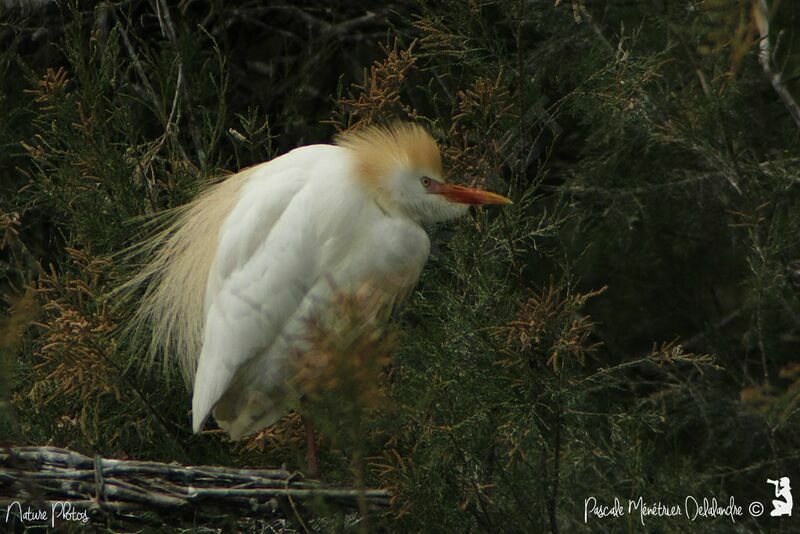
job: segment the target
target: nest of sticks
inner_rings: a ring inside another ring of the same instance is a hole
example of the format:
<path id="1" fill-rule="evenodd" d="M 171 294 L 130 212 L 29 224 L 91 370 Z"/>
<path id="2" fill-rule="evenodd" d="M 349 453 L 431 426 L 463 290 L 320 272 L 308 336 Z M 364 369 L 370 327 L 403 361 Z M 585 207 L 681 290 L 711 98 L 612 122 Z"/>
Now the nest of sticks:
<path id="1" fill-rule="evenodd" d="M 212 523 L 223 518 L 230 523 L 231 518 L 287 518 L 301 522 L 310 514 L 309 510 L 339 510 L 347 512 L 378 510 L 389 506 L 389 493 L 383 490 L 342 488 L 304 479 L 301 474 L 283 469 L 244 469 L 213 466 L 185 466 L 172 463 L 122 460 L 86 456 L 70 450 L 52 447 L 27 446 L 0 449 L 0 494 L 4 515 L 12 503 L 20 503 L 22 511 L 28 507 L 51 510 L 53 505 L 69 503 L 73 510 L 84 511 L 91 517 L 111 515 L 129 520 L 181 522 L 188 520 L 196 524 Z M 19 508 L 14 505 L 11 515 Z"/>

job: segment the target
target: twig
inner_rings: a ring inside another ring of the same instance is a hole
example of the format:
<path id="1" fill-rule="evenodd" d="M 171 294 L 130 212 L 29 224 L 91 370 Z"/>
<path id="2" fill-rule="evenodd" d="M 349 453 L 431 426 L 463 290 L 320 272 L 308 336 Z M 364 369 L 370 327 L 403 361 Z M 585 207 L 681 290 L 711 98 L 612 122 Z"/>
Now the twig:
<path id="1" fill-rule="evenodd" d="M 712 325 L 712 329 L 716 331 L 725 327 L 740 317 L 743 309 L 739 308 L 730 313 Z M 702 331 L 686 339 L 680 344 L 687 349 L 691 349 L 701 344 L 707 337 L 707 331 Z"/>
<path id="2" fill-rule="evenodd" d="M 576 3 L 577 9 L 581 16 L 585 17 L 594 32 L 606 49 L 613 54 L 617 53 L 619 49 L 614 47 L 605 36 L 602 29 L 588 10 L 582 3 Z"/>
<path id="3" fill-rule="evenodd" d="M 153 417 L 155 422 L 160 426 L 165 436 L 169 438 L 176 450 L 183 454 L 186 454 L 178 439 L 170 430 L 165 419 L 162 416 L 159 411 L 154 408 L 146 396 L 140 389 L 138 385 L 130 378 L 122 367 L 111 357 L 104 357 L 104 362 L 113 367 L 121 378 L 123 382 L 142 404 L 146 411 Z M 98 344 L 89 339 L 89 345 L 93 348 L 100 354 L 106 354 Z"/>
<path id="4" fill-rule="evenodd" d="M 389 493 L 383 490 L 332 487 L 303 479 L 299 474 L 282 469 L 242 469 L 213 466 L 194 466 L 90 457 L 70 450 L 52 447 L 11 447 L 0 452 L 0 503 L 7 505 L 12 501 L 47 502 L 68 502 L 75 507 L 101 511 L 114 515 L 156 512 L 191 521 L 221 513 L 234 513 L 239 517 L 272 517 L 279 513 L 280 503 L 289 504 L 296 512 L 298 506 L 321 500 L 340 509 L 359 511 L 361 502 L 366 502 L 369 509 L 386 508 L 389 504 Z"/>
<path id="5" fill-rule="evenodd" d="M 134 68 L 144 87 L 146 95 L 149 97 L 154 107 L 154 111 L 158 114 L 161 109 L 161 102 L 148 78 L 140 61 L 137 53 L 130 40 L 124 25 L 122 23 L 115 9 L 110 9 L 119 28 L 119 30 L 124 44 L 133 64 Z M 158 146 L 159 150 L 166 137 L 167 133 L 170 131 L 172 119 L 176 110 L 178 91 L 182 86 L 182 64 L 179 63 L 178 77 L 175 97 L 173 98 L 172 107 L 169 116 L 165 125 L 165 134 Z M 178 142 L 178 149 L 185 160 L 189 160 L 182 146 Z"/>
<path id="6" fill-rule="evenodd" d="M 185 84 L 182 81 L 182 77 L 179 76 L 178 83 L 178 87 L 182 93 L 184 100 L 187 104 L 186 108 L 189 130 L 191 136 L 194 144 L 201 167 L 205 165 L 206 159 L 206 155 L 202 147 L 200 131 L 197 127 L 192 109 L 190 96 Z M 170 15 L 169 8 L 164 0 L 156 0 L 155 4 L 158 17 L 163 32 L 165 26 L 167 31 L 167 36 L 175 49 L 175 53 L 178 61 L 179 75 L 183 70 L 183 65 L 177 41 L 177 35 Z"/>
<path id="7" fill-rule="evenodd" d="M 769 36 L 770 27 L 769 22 L 769 11 L 766 0 L 758 0 L 753 8 L 754 18 L 760 35 L 759 50 L 759 61 L 766 76 L 790 113 L 796 124 L 800 129 L 800 108 L 784 83 L 781 72 L 775 70 L 772 64 L 771 50 Z"/>
<path id="8" fill-rule="evenodd" d="M 371 11 L 367 10 L 364 14 L 351 19 L 336 23 L 332 23 L 313 16 L 305 10 L 292 4 L 268 6 L 263 8 L 263 11 L 273 11 L 271 10 L 283 11 L 295 15 L 310 27 L 317 28 L 322 35 L 341 37 L 353 35 L 356 29 L 362 26 L 367 26 L 379 21 L 384 21 L 386 17 L 391 11 L 387 8 L 383 8 L 376 11 Z"/>
<path id="9" fill-rule="evenodd" d="M 125 27 L 120 20 L 115 10 L 111 10 L 117 24 L 125 47 L 133 63 L 133 65 L 146 91 L 146 93 L 151 100 L 156 110 L 161 110 L 161 103 L 150 82 L 143 68 L 136 52 L 129 38 Z"/>

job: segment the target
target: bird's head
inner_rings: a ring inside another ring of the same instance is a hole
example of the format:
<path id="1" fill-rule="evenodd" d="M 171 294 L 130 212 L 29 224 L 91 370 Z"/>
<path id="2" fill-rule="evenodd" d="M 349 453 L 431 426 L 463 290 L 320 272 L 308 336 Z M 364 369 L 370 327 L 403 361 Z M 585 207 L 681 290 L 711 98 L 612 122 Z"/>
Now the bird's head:
<path id="1" fill-rule="evenodd" d="M 404 215 L 423 224 L 443 221 L 465 215 L 469 205 L 492 204 L 511 204 L 509 199 L 496 193 L 447 183 L 443 180 L 440 151 L 435 141 L 423 127 L 412 123 L 397 123 L 389 127 L 375 126 L 344 133 L 337 137 L 336 143 L 352 152 L 356 169 L 356 176 L 382 209 L 390 213 Z"/>

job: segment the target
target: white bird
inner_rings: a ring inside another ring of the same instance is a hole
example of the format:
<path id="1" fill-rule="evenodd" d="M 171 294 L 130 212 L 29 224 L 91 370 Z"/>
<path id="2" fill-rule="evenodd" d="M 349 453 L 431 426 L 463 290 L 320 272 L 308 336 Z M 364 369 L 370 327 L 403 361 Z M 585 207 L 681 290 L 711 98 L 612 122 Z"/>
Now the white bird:
<path id="1" fill-rule="evenodd" d="M 211 188 L 181 210 L 172 225 L 145 245 L 155 256 L 129 286 L 148 285 L 136 317 L 137 324 L 150 324 L 152 331 L 151 351 L 178 354 L 186 379 L 193 380 L 192 429 L 199 433 L 210 414 L 234 440 L 256 432 L 276 421 L 302 394 L 287 386 L 287 374 L 309 318 L 329 307 L 336 292 L 353 293 L 367 285 L 378 293 L 380 302 L 390 309 L 414 288 L 429 254 L 429 239 L 422 226 L 464 215 L 468 204 L 507 204 L 512 202 L 500 194 L 444 183 L 439 148 L 427 131 L 419 125 L 403 123 L 388 127 L 370 127 L 337 136 L 335 145 L 316 145 L 299 148 L 266 163 L 250 167 Z"/>

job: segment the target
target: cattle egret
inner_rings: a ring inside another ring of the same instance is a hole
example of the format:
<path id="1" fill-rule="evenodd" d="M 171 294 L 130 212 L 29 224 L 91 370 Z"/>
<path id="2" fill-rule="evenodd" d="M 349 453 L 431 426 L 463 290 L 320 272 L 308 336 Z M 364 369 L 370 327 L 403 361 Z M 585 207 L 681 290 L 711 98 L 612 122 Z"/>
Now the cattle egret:
<path id="1" fill-rule="evenodd" d="M 187 380 L 193 380 L 192 429 L 199 433 L 210 414 L 234 440 L 258 431 L 278 420 L 302 395 L 287 385 L 289 368 L 310 317 L 331 305 L 335 292 L 356 292 L 366 285 L 377 291 L 384 308 L 391 309 L 414 288 L 429 254 L 429 239 L 422 226 L 464 215 L 470 204 L 511 204 L 510 200 L 496 193 L 444 183 L 439 147 L 426 130 L 416 124 L 402 123 L 387 127 L 370 127 L 339 135 L 334 144 L 301 147 L 268 162 L 245 169 L 207 190 L 180 211 L 171 226 L 148 243 L 154 257 L 133 283 L 148 284 L 136 318 L 152 325 L 152 350 L 178 355 Z"/>

